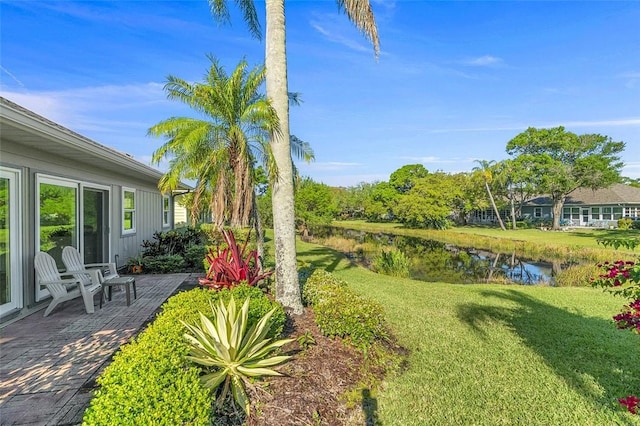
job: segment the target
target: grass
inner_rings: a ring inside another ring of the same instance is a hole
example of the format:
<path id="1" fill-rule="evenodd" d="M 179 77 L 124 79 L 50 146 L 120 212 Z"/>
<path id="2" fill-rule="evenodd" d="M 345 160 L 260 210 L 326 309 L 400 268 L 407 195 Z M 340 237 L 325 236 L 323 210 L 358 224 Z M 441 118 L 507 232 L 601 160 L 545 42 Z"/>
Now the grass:
<path id="1" fill-rule="evenodd" d="M 640 338 L 629 333 L 616 330 L 611 319 L 625 301 L 594 288 L 563 288 L 480 284 L 476 285 L 456 285 L 444 283 L 428 283 L 380 275 L 352 265 L 339 253 L 331 249 L 298 241 L 298 260 L 327 269 L 348 282 L 354 290 L 381 303 L 385 308 L 388 321 L 400 344 L 410 350 L 406 370 L 385 380 L 383 388 L 376 396 L 377 420 L 384 425 L 626 425 L 640 424 L 640 417 L 631 415 L 620 408 L 616 398 L 640 392 Z"/>

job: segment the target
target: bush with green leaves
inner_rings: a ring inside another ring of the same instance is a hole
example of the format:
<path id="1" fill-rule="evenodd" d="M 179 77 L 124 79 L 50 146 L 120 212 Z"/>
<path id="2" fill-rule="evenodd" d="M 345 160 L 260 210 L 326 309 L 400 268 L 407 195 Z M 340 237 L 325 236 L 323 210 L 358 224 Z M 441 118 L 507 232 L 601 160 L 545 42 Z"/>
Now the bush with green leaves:
<path id="1" fill-rule="evenodd" d="M 622 230 L 626 230 L 631 229 L 633 221 L 632 219 L 628 218 L 621 218 L 617 220 L 618 229 Z"/>
<path id="2" fill-rule="evenodd" d="M 196 245 L 203 245 L 204 235 L 200 230 L 192 227 L 188 227 L 164 232 L 158 231 L 154 232 L 152 240 L 144 240 L 142 244 L 142 256 L 156 256 L 170 254 L 183 254 L 189 246 Z"/>
<path id="3" fill-rule="evenodd" d="M 337 279 L 328 272 L 318 269 L 311 274 L 304 284 L 303 291 L 303 299 L 314 307 L 315 321 L 323 335 L 330 337 L 340 337 L 365 353 L 375 341 L 386 339 L 388 335 L 385 325 L 384 311 L 381 305 L 350 290 L 343 281 Z"/>
<path id="4" fill-rule="evenodd" d="M 400 277 L 409 277 L 409 261 L 406 255 L 400 250 L 396 248 L 392 248 L 389 250 L 382 249 L 373 261 L 373 270 L 376 272 L 391 276 Z"/>
<path id="5" fill-rule="evenodd" d="M 171 255 L 165 254 L 167 255 L 149 256 L 142 257 L 142 266 L 145 273 L 174 273 L 183 271 L 184 269 L 185 262 L 182 256 L 177 254 Z"/>
<path id="6" fill-rule="evenodd" d="M 307 306 L 314 306 L 338 293 L 341 288 L 345 288 L 347 284 L 330 273 L 323 269 L 304 268 L 299 271 L 299 277 L 302 288 L 302 295 L 303 303 Z"/>
<path id="7" fill-rule="evenodd" d="M 186 330 L 181 322 L 194 323 L 199 320 L 199 312 L 210 312 L 212 303 L 221 299 L 226 300 L 232 296 L 244 299 L 249 295 L 251 299 L 248 314 L 248 322 L 251 326 L 272 309 L 276 309 L 272 317 L 273 324 L 267 337 L 276 337 L 282 332 L 286 317 L 282 307 L 269 299 L 258 289 L 239 286 L 232 290 L 221 292 L 200 288 L 179 293 L 168 299 L 162 307 L 162 311 L 152 323 L 137 337 L 120 349 L 97 380 L 99 386 L 84 416 L 83 424 L 104 426 L 128 424 L 135 425 L 210 425 L 212 413 L 212 392 L 201 384 L 200 377 L 203 371 L 186 360 L 190 348 L 183 336 Z"/>

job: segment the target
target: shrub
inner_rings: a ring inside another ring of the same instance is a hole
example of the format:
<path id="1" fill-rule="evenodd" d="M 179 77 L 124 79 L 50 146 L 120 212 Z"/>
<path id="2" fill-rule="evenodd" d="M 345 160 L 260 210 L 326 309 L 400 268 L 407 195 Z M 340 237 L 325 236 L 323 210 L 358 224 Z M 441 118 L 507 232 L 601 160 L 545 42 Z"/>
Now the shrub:
<path id="1" fill-rule="evenodd" d="M 228 292 L 219 292 L 201 288 L 179 293 L 163 304 L 161 313 L 139 336 L 121 348 L 97 380 L 99 387 L 84 416 L 83 424 L 104 426 L 130 424 L 176 425 L 180 424 L 199 425 L 210 425 L 212 392 L 200 384 L 201 369 L 190 364 L 186 359 L 189 347 L 183 336 L 186 330 L 180 321 L 194 323 L 199 320 L 199 311 L 211 312 L 210 304 L 222 297 L 237 297 L 250 293 L 249 322 L 250 326 L 271 309 L 277 308 L 272 318 L 274 323 L 268 337 L 275 337 L 284 327 L 284 311 L 280 305 L 271 301 L 257 289 L 248 290 L 240 286 Z"/>
<path id="2" fill-rule="evenodd" d="M 185 266 L 189 271 L 194 272 L 200 272 L 202 269 L 202 260 L 206 254 L 207 250 L 206 246 L 202 245 L 193 245 L 186 247 L 183 255 Z"/>
<path id="3" fill-rule="evenodd" d="M 182 256 L 177 254 L 173 255 L 165 254 L 167 255 L 148 256 L 142 257 L 142 266 L 145 273 L 174 273 L 184 271 L 185 262 Z"/>
<path id="4" fill-rule="evenodd" d="M 314 307 L 315 320 L 319 328 L 325 336 L 343 338 L 357 348 L 365 352 L 376 340 L 385 339 L 389 336 L 385 329 L 384 311 L 381 305 L 357 294 L 350 290 L 343 282 L 324 270 L 316 270 L 305 282 L 303 290 L 303 298 Z"/>
<path id="5" fill-rule="evenodd" d="M 142 244 L 142 256 L 176 255 L 175 254 L 183 255 L 186 251 L 187 247 L 194 245 L 202 245 L 204 235 L 198 230 L 191 227 L 163 232 L 156 231 L 153 235 L 153 240 L 144 240 Z"/>
<path id="6" fill-rule="evenodd" d="M 344 281 L 340 280 L 330 273 L 322 269 L 313 270 L 312 268 L 307 268 L 303 270 L 303 274 L 308 275 L 306 279 L 301 280 L 302 290 L 302 295 L 303 303 L 308 306 L 314 306 L 330 297 L 341 290 L 339 289 L 347 286 Z"/>
<path id="7" fill-rule="evenodd" d="M 409 277 L 409 262 L 405 254 L 401 251 L 395 248 L 388 250 L 382 250 L 376 257 L 373 262 L 373 270 L 386 275 L 398 277 Z"/>
<path id="8" fill-rule="evenodd" d="M 590 283 L 590 279 L 595 275 L 599 268 L 594 264 L 588 263 L 586 264 L 572 265 L 564 269 L 555 276 L 555 284 L 560 287 L 577 286 L 588 286 Z"/>
<path id="9" fill-rule="evenodd" d="M 632 228 L 633 220 L 629 218 L 619 218 L 617 222 L 618 229 L 623 230 L 627 230 Z"/>

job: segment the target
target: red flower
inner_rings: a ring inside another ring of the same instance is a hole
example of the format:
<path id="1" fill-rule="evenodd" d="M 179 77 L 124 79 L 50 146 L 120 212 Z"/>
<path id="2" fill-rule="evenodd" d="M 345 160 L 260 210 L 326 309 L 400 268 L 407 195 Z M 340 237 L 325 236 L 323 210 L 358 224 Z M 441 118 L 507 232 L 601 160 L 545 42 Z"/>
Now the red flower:
<path id="1" fill-rule="evenodd" d="M 633 414 L 637 414 L 638 405 L 640 401 L 636 396 L 630 395 L 625 398 L 622 398 L 618 399 L 619 403 L 627 408 L 628 411 Z"/>

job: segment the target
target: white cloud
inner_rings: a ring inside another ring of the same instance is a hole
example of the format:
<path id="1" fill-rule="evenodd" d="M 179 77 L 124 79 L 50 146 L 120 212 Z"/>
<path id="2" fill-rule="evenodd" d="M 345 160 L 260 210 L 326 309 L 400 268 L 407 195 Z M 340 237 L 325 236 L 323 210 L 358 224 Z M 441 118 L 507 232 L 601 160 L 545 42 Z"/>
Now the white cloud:
<path id="1" fill-rule="evenodd" d="M 502 59 L 494 56 L 488 55 L 483 56 L 469 59 L 462 63 L 469 66 L 482 66 L 480 67 L 488 66 L 492 66 L 499 65 L 503 63 Z"/>
<path id="2" fill-rule="evenodd" d="M 0 95 L 48 119 L 79 132 L 88 131 L 96 131 L 109 132 L 122 127 L 135 128 L 150 124 L 134 119 L 139 115 L 134 113 L 130 115 L 131 119 L 126 121 L 110 119 L 106 117 L 108 113 L 130 109 L 139 112 L 153 106 L 168 103 L 163 92 L 163 84 L 152 82 L 140 84 L 131 84 L 119 86 L 113 85 L 80 88 L 65 90 L 36 92 L 32 91 L 21 92 L 0 90 Z"/>
<path id="3" fill-rule="evenodd" d="M 362 163 L 338 162 L 313 162 L 311 163 L 300 164 L 299 168 L 317 171 L 335 171 L 349 169 L 362 166 Z"/>
<path id="4" fill-rule="evenodd" d="M 334 187 L 351 187 L 359 185 L 361 183 L 369 183 L 386 181 L 390 178 L 388 174 L 356 174 L 354 175 L 340 175 L 318 176 L 314 176 L 312 180 Z"/>
<path id="5" fill-rule="evenodd" d="M 640 162 L 628 162 L 630 163 L 626 163 L 622 169 L 622 173 L 621 173 L 623 176 L 636 179 L 636 178 L 640 178 Z"/>
<path id="6" fill-rule="evenodd" d="M 410 157 L 400 157 L 401 159 L 406 160 L 412 163 L 431 164 L 451 164 L 470 163 L 475 160 L 471 158 L 444 158 L 433 156 L 412 156 Z"/>
<path id="7" fill-rule="evenodd" d="M 363 52 L 370 52 L 372 48 L 362 43 L 357 41 L 342 34 L 340 30 L 336 29 L 337 26 L 333 26 L 333 29 L 329 29 L 326 27 L 321 25 L 316 21 L 311 21 L 310 24 L 314 29 L 322 35 L 328 40 L 335 43 L 340 44 L 352 50 Z"/>

